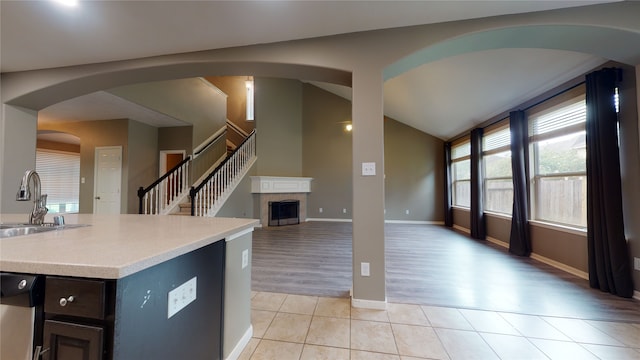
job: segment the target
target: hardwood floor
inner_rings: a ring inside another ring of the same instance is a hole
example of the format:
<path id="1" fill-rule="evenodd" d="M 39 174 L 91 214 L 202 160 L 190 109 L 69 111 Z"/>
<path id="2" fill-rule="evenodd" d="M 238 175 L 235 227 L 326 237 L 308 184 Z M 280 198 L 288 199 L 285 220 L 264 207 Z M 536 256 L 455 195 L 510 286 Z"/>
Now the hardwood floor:
<path id="1" fill-rule="evenodd" d="M 303 224 L 278 227 L 271 227 L 256 229 L 253 236 L 252 271 L 252 290 L 278 292 L 293 294 L 340 297 L 348 297 L 352 282 L 352 256 L 351 223 L 336 223 L 308 222 Z"/>
<path id="2" fill-rule="evenodd" d="M 488 310 L 526 314 L 600 320 L 640 322 L 640 301 L 622 298 L 589 288 L 587 281 L 529 258 L 518 257 L 510 254 L 505 249 L 484 241 L 477 241 L 443 226 L 427 225 L 386 224 L 385 228 L 386 238 L 386 276 L 387 298 L 389 302 Z M 254 291 L 265 291 L 307 295 L 348 297 L 351 284 L 352 253 L 351 244 L 351 223 L 308 222 L 298 225 L 257 229 L 253 235 L 252 287 Z"/>

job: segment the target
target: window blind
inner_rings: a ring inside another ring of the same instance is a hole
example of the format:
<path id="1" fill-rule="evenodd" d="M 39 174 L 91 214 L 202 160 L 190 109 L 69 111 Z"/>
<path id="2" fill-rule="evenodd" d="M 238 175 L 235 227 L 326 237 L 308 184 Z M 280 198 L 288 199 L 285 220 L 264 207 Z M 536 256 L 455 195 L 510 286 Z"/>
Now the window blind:
<path id="1" fill-rule="evenodd" d="M 508 123 L 504 126 L 499 128 L 494 131 L 484 134 L 483 139 L 483 153 L 489 153 L 505 151 L 510 150 L 510 130 Z"/>
<path id="2" fill-rule="evenodd" d="M 533 141 L 536 141 L 569 133 L 584 130 L 586 119 L 586 100 L 580 100 L 555 110 L 539 115 L 533 115 L 529 117 L 529 133 Z"/>
<path id="3" fill-rule="evenodd" d="M 36 168 L 41 180 L 41 194 L 48 194 L 47 201 L 47 206 L 52 213 L 63 212 L 77 212 L 79 204 L 80 154 L 37 149 L 36 154 Z"/>
<path id="4" fill-rule="evenodd" d="M 470 157 L 471 151 L 470 142 L 465 142 L 452 146 L 451 152 L 451 156 L 452 160 L 455 160 L 467 157 Z"/>

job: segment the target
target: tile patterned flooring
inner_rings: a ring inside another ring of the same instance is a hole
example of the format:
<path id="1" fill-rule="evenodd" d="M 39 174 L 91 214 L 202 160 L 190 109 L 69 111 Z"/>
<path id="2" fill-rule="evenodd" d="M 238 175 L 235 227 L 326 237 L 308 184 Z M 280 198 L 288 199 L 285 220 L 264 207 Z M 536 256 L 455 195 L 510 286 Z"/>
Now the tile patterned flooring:
<path id="1" fill-rule="evenodd" d="M 307 360 L 312 359 L 357 360 L 476 359 L 559 359 L 595 359 L 640 360 L 640 323 L 583 320 L 573 318 L 527 315 L 505 312 L 453 308 L 447 307 L 388 303 L 386 311 L 351 308 L 349 298 L 322 297 L 266 292 L 252 292 L 252 313 L 253 337 L 240 356 L 240 360 Z"/>

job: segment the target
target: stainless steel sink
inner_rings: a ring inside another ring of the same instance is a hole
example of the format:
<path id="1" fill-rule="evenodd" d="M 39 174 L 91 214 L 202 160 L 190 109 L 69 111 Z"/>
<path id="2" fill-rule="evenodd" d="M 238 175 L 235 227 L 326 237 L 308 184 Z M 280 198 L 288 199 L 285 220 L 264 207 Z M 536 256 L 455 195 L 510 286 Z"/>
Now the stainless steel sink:
<path id="1" fill-rule="evenodd" d="M 51 223 L 46 223 L 41 225 L 27 224 L 0 224 L 0 238 L 5 238 L 26 235 L 33 234 L 50 231 L 62 230 L 88 226 L 83 224 L 75 224 L 55 225 Z"/>

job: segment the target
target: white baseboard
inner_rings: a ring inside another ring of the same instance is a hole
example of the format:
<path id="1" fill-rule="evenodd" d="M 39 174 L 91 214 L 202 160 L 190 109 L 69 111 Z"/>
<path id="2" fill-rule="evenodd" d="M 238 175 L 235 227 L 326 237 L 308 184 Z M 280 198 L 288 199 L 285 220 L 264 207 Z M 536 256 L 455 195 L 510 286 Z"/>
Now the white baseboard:
<path id="1" fill-rule="evenodd" d="M 422 221 L 402 220 L 385 220 L 385 223 L 402 224 L 409 224 L 428 225 L 444 225 L 444 221 Z"/>
<path id="2" fill-rule="evenodd" d="M 456 230 L 460 231 L 464 233 L 469 234 L 471 233 L 470 229 L 465 228 L 461 226 L 454 224 L 453 227 Z"/>
<path id="3" fill-rule="evenodd" d="M 551 266 L 569 273 L 579 277 L 588 281 L 589 277 L 588 273 L 572 267 L 554 260 L 545 257 L 541 255 L 535 253 L 531 253 L 530 257 L 536 260 L 544 263 Z"/>
<path id="4" fill-rule="evenodd" d="M 492 237 L 487 236 L 486 239 L 489 242 L 507 249 L 509 248 L 509 244 Z"/>
<path id="5" fill-rule="evenodd" d="M 306 221 L 309 222 L 314 222 L 312 221 L 321 222 L 352 222 L 352 219 L 340 219 L 322 218 L 307 218 Z"/>
<path id="6" fill-rule="evenodd" d="M 639 300 L 640 300 L 640 291 L 634 290 L 633 297 L 634 299 Z"/>
<path id="7" fill-rule="evenodd" d="M 413 224 L 434 225 L 444 225 L 444 221 L 423 221 L 401 220 L 385 220 L 385 223 L 406 224 Z M 325 218 L 308 218 L 304 221 L 309 222 L 352 222 L 352 219 L 347 219 Z"/>
<path id="8" fill-rule="evenodd" d="M 251 324 L 245 333 L 228 356 L 224 359 L 229 360 L 234 360 L 238 359 L 242 352 L 245 348 L 251 339 L 253 334 L 253 328 Z"/>
<path id="9" fill-rule="evenodd" d="M 535 253 L 531 253 L 530 256 L 531 258 L 551 266 L 560 270 L 564 271 L 581 278 L 587 280 L 589 279 L 588 273 L 567 265 L 543 256 Z M 486 237 L 487 241 L 507 249 L 509 248 L 509 244 L 499 240 L 491 237 Z M 468 232 L 467 228 L 457 227 L 457 229 L 464 232 Z M 456 228 L 457 224 L 453 226 Z"/>
<path id="10" fill-rule="evenodd" d="M 588 273 L 556 261 L 535 253 L 531 253 L 530 257 L 536 260 L 551 266 L 558 269 L 569 273 L 584 279 L 588 280 Z M 491 237 L 487 237 L 487 241 L 507 249 L 509 248 L 509 244 L 499 240 Z"/>
<path id="11" fill-rule="evenodd" d="M 386 310 L 387 301 L 378 301 L 370 300 L 356 299 L 352 297 L 351 302 L 351 306 L 355 308 L 360 308 L 378 310 Z"/>

